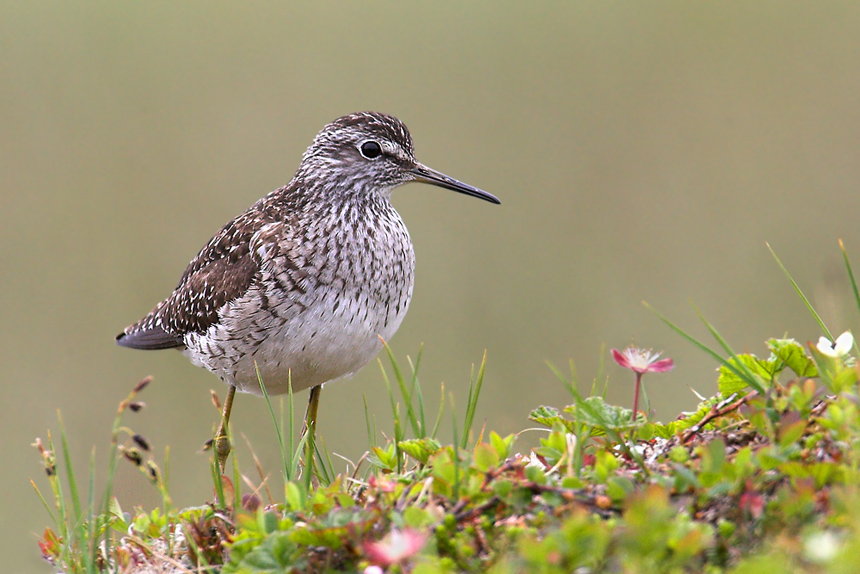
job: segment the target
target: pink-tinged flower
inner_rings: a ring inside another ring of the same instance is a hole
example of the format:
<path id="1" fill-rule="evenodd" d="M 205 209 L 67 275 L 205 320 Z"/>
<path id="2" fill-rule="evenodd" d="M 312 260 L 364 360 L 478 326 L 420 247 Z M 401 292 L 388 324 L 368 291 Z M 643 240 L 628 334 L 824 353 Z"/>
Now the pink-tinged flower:
<path id="1" fill-rule="evenodd" d="M 740 498 L 740 506 L 741 510 L 748 512 L 754 519 L 758 519 L 763 514 L 765 503 L 764 498 L 761 494 L 754 491 L 751 479 L 747 481 L 745 491 Z"/>
<path id="2" fill-rule="evenodd" d="M 634 422 L 637 418 L 639 397 L 642 376 L 646 373 L 651 372 L 666 372 L 674 368 L 674 361 L 670 358 L 659 359 L 661 353 L 654 353 L 649 349 L 640 349 L 631 345 L 627 347 L 624 351 L 619 351 L 615 348 L 611 349 L 613 359 L 621 366 L 635 371 L 635 385 L 632 417 Z"/>
<path id="3" fill-rule="evenodd" d="M 614 348 L 611 350 L 614 360 L 621 366 L 632 370 L 637 373 L 642 374 L 650 372 L 665 372 L 670 371 L 674 366 L 674 361 L 670 358 L 666 358 L 659 360 L 661 353 L 654 353 L 649 349 L 640 349 L 633 346 L 629 346 L 621 352 Z"/>
<path id="4" fill-rule="evenodd" d="M 427 535 L 408 528 L 403 530 L 394 529 L 379 542 L 364 542 L 364 551 L 367 558 L 376 565 L 386 567 L 392 564 L 400 563 L 415 555 L 423 548 L 427 541 Z"/>

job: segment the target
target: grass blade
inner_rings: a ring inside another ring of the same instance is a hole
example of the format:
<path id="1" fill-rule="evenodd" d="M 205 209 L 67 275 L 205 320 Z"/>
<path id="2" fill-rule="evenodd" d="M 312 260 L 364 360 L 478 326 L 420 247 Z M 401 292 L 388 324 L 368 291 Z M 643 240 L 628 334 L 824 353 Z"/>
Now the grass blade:
<path id="1" fill-rule="evenodd" d="M 322 485 L 327 486 L 331 484 L 336 475 L 330 453 L 325 444 L 324 440 L 320 438 L 321 443 L 316 443 L 316 459 L 317 457 L 316 473 L 317 477 Z"/>
<path id="2" fill-rule="evenodd" d="M 485 372 L 487 354 L 485 350 L 477 377 L 470 381 L 470 388 L 468 397 L 467 408 L 464 425 L 461 448 L 466 448 L 474 419 L 478 401 L 480 394 Z"/>
<path id="3" fill-rule="evenodd" d="M 56 516 L 52 510 L 38 487 L 32 479 L 29 480 L 32 486 L 48 512 L 51 518 L 55 525 L 59 524 Z"/>
<path id="4" fill-rule="evenodd" d="M 766 243 L 767 246 L 777 263 L 784 273 L 807 308 L 813 316 L 827 338 L 831 341 L 836 341 L 832 335 L 817 312 L 816 312 L 811 303 L 791 276 L 774 251 L 768 243 Z"/>
<path id="5" fill-rule="evenodd" d="M 372 432 L 371 427 L 370 417 L 366 394 L 363 393 L 363 400 L 365 417 L 367 436 L 368 434 L 368 450 L 370 450 L 377 445 L 375 439 L 375 433 Z"/>
<path id="6" fill-rule="evenodd" d="M 255 361 L 255 367 L 258 380 L 262 394 L 270 413 L 281 453 L 282 469 L 285 481 L 291 481 L 292 477 L 288 461 L 292 459 L 287 453 L 284 442 L 282 427 L 279 423 L 271 403 L 265 384 L 263 383 L 259 369 Z M 292 391 L 291 380 L 288 379 L 289 406 L 290 408 L 290 440 L 292 443 Z"/>
<path id="7" fill-rule="evenodd" d="M 859 313 L 860 311 L 860 291 L 858 288 L 848 256 L 847 252 L 841 239 L 839 239 L 839 243 L 852 288 L 857 306 Z M 856 346 L 856 339 L 855 344 Z"/>
<path id="8" fill-rule="evenodd" d="M 712 357 L 718 362 L 730 370 L 749 384 L 751 388 L 756 390 L 763 395 L 765 394 L 765 389 L 755 376 L 737 358 L 737 357 L 725 343 L 724 347 L 732 356 L 735 362 L 729 362 L 720 355 L 704 344 L 699 341 L 676 325 L 646 302 L 642 301 L 644 305 L 669 327 L 683 338 Z M 720 341 L 724 344 L 725 342 L 713 326 L 699 313 L 699 315 L 711 333 Z"/>
<path id="9" fill-rule="evenodd" d="M 422 436 L 421 431 L 412 403 L 411 393 L 408 391 L 405 380 L 397 362 L 393 352 L 387 343 L 380 338 L 383 342 L 383 346 L 386 352 L 393 369 L 400 390 L 406 404 L 407 414 L 415 436 L 418 437 Z"/>
<path id="10" fill-rule="evenodd" d="M 440 405 L 436 420 L 432 431 L 430 437 L 435 438 L 437 434 L 440 424 L 442 420 L 445 403 L 445 390 L 444 383 L 441 383 L 441 392 Z"/>
<path id="11" fill-rule="evenodd" d="M 427 430 L 423 400 L 423 396 L 421 391 L 421 387 L 418 378 L 418 372 L 423 352 L 423 343 L 419 348 L 415 363 L 413 365 L 411 358 L 407 357 L 412 371 L 412 379 L 410 387 L 410 391 L 409 402 L 411 403 L 413 395 L 416 399 L 421 433 L 420 435 L 416 434 L 416 438 L 425 438 Z"/>
<path id="12" fill-rule="evenodd" d="M 460 485 L 460 458 L 458 448 L 458 432 L 456 412 L 453 395 L 449 395 L 449 398 L 451 406 L 451 412 L 453 432 L 453 439 L 451 448 L 453 456 L 454 474 L 452 489 L 454 499 L 459 501 Z"/>
<path id="13" fill-rule="evenodd" d="M 79 493 L 77 486 L 68 444 L 66 431 L 60 411 L 58 409 L 57 414 L 60 429 L 62 450 L 64 459 L 66 475 L 69 487 L 69 491 L 72 499 L 73 510 L 73 514 L 76 520 L 81 520 L 82 514 Z"/>

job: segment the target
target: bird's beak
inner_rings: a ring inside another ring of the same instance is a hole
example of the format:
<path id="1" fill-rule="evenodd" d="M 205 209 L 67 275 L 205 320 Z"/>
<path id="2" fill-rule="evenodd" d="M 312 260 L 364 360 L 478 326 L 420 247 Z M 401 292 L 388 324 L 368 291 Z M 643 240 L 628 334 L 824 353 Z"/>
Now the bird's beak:
<path id="1" fill-rule="evenodd" d="M 489 193 L 459 181 L 430 168 L 420 163 L 416 162 L 410 171 L 415 177 L 415 181 L 434 185 L 484 200 L 496 204 L 501 204 L 500 200 L 493 195 Z"/>

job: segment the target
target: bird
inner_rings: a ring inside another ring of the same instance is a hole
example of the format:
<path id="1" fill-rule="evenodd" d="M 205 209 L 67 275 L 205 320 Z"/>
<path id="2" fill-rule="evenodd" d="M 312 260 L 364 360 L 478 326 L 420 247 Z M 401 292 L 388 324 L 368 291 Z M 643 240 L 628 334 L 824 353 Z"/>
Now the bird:
<path id="1" fill-rule="evenodd" d="M 500 205 L 496 196 L 452 178 L 416 161 L 411 133 L 401 121 L 390 115 L 369 111 L 345 115 L 324 126 L 303 155 L 297 171 L 288 184 L 267 194 L 220 229 L 190 262 L 173 292 L 144 317 L 116 335 L 116 345 L 141 350 L 179 349 L 193 364 L 215 373 L 228 387 L 220 424 L 213 441 L 222 473 L 231 449 L 227 434 L 235 391 L 262 395 L 261 382 L 270 396 L 311 388 L 304 426 L 313 438 L 322 384 L 351 376 L 373 359 L 402 323 L 412 298 L 415 263 L 413 245 L 405 223 L 390 202 L 393 189 L 410 182 L 430 184 Z"/>

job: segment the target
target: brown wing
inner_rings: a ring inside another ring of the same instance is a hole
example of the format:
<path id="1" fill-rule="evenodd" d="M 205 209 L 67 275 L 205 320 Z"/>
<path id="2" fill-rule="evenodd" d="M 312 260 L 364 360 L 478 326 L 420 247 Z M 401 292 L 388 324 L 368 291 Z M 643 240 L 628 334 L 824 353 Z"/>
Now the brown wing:
<path id="1" fill-rule="evenodd" d="M 243 295 L 248 289 L 259 272 L 259 261 L 250 250 L 250 242 L 256 227 L 249 219 L 250 213 L 246 213 L 226 225 L 200 252 L 189 265 L 171 296 L 156 306 L 154 310 L 140 321 L 126 328 L 116 339 L 117 344 L 131 348 L 152 350 L 184 347 L 183 338 L 186 333 L 203 332 L 218 320 L 218 310 L 227 303 Z"/>

